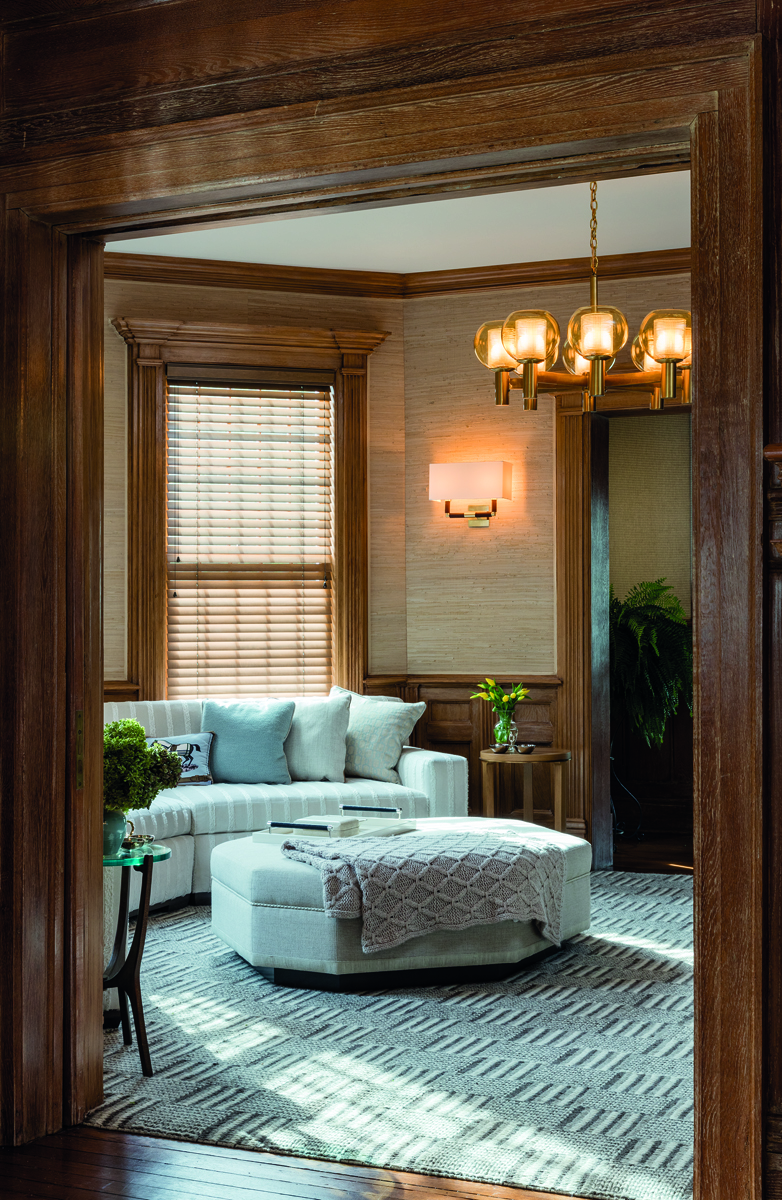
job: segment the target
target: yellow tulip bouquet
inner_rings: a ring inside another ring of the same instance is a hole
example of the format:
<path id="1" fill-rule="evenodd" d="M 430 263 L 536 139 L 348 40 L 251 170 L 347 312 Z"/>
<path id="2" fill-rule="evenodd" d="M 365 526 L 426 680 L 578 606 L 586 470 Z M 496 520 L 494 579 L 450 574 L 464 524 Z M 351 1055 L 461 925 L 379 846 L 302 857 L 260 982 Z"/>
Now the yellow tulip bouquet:
<path id="1" fill-rule="evenodd" d="M 491 678 L 487 677 L 485 681 L 477 685 L 478 691 L 469 698 L 473 699 L 478 698 L 491 703 L 494 712 L 500 716 L 495 728 L 495 736 L 497 744 L 504 744 L 509 741 L 514 711 L 517 704 L 529 694 L 529 690 L 520 682 L 507 692 Z"/>

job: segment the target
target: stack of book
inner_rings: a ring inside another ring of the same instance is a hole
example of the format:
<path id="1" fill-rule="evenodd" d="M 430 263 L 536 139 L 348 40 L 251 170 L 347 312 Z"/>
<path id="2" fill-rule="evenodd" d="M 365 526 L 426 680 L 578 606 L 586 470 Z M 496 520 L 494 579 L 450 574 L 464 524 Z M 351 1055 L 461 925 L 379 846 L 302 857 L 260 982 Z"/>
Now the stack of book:
<path id="1" fill-rule="evenodd" d="M 304 817 L 291 821 L 268 821 L 266 830 L 252 833 L 253 841 L 266 842 L 270 839 L 279 840 L 297 836 L 307 837 L 343 838 L 359 836 L 385 836 L 399 834 L 414 830 L 416 826 L 415 820 L 404 820 L 385 817 L 362 819 L 347 814 L 339 816 L 329 814 L 321 816 Z"/>

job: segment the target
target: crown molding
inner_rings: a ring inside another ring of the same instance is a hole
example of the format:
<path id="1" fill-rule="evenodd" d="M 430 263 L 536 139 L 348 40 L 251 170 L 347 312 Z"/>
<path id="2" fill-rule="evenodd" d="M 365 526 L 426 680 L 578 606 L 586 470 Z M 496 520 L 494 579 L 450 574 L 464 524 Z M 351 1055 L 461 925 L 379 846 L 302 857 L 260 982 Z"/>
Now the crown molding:
<path id="1" fill-rule="evenodd" d="M 418 272 L 404 276 L 404 297 L 413 297 L 488 290 L 502 288 L 576 283 L 589 280 L 590 258 L 584 257 L 482 267 L 477 267 L 436 272 Z M 601 280 L 686 273 L 690 271 L 691 256 L 689 248 L 675 250 L 657 251 L 599 257 L 599 272 Z"/>
<path id="2" fill-rule="evenodd" d="M 326 352 L 370 354 L 390 335 L 387 331 L 357 330 L 339 330 L 305 327 L 273 326 L 236 323 L 175 321 L 144 318 L 119 317 L 112 319 L 112 325 L 129 345 L 142 346 L 154 345 L 160 346 L 165 359 L 172 350 L 178 354 L 188 348 L 202 348 L 208 346 L 217 346 L 234 350 L 301 349 Z"/>
<path id="3" fill-rule="evenodd" d="M 110 279 L 183 286 L 197 286 L 397 299 L 514 287 L 579 282 L 588 278 L 589 258 L 579 258 L 402 274 L 382 272 L 332 270 L 108 252 L 104 257 L 104 277 Z M 600 257 L 601 279 L 641 277 L 689 273 L 691 257 L 689 248 Z"/>
<path id="4" fill-rule="evenodd" d="M 107 253 L 104 257 L 104 278 L 174 285 L 197 286 L 354 296 L 403 297 L 403 275 L 392 273 L 317 269 L 261 264 L 121 253 Z"/>

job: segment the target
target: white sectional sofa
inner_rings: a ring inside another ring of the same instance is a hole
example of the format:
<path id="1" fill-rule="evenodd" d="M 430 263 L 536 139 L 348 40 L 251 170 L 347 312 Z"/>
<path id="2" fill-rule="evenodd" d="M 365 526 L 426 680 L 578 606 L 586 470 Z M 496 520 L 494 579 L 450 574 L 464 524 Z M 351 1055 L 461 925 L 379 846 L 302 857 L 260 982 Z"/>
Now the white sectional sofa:
<path id="1" fill-rule="evenodd" d="M 467 761 L 462 757 L 405 747 L 396 766 L 400 784 L 347 776 L 345 783 L 297 782 L 286 784 L 236 784 L 186 785 L 161 792 L 148 810 L 128 813 L 137 833 L 151 834 L 156 841 L 171 848 L 172 858 L 154 867 L 151 901 L 153 905 L 179 899 L 208 903 L 211 888 L 210 857 L 215 846 L 264 828 L 270 819 L 292 820 L 298 817 L 338 812 L 340 802 L 400 807 L 404 816 L 427 817 L 465 817 L 467 813 Z M 104 705 L 104 722 L 128 718 L 137 719 L 150 737 L 186 736 L 201 731 L 201 700 L 110 703 Z M 140 876 L 132 872 L 131 908 L 137 907 Z"/>

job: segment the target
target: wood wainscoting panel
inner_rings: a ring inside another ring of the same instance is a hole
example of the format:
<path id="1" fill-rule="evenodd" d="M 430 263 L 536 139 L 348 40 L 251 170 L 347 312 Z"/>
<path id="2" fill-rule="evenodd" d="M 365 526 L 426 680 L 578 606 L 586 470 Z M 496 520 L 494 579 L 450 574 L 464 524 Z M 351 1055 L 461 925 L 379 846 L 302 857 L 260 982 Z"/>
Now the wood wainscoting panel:
<path id="1" fill-rule="evenodd" d="M 425 700 L 427 707 L 414 730 L 409 743 L 425 749 L 460 755 L 468 761 L 469 812 L 472 816 L 482 813 L 480 752 L 494 742 L 493 729 L 497 717 L 485 701 L 469 699 L 478 685 L 475 677 L 443 675 L 368 676 L 364 684 L 364 694 L 394 696 L 409 703 Z M 527 676 L 525 680 L 530 695 L 517 707 L 515 717 L 519 730 L 519 741 L 545 746 L 561 743 L 558 736 L 558 696 L 562 683 L 558 676 Z M 553 818 L 550 783 L 547 771 L 536 771 L 535 776 L 535 807 L 541 819 Z M 504 778 L 499 786 L 497 814 L 508 813 L 519 806 Z M 583 822 L 577 818 L 567 820 L 567 830 L 579 836 L 585 836 Z M 498 682 L 511 686 L 515 681 L 499 678 Z"/>

